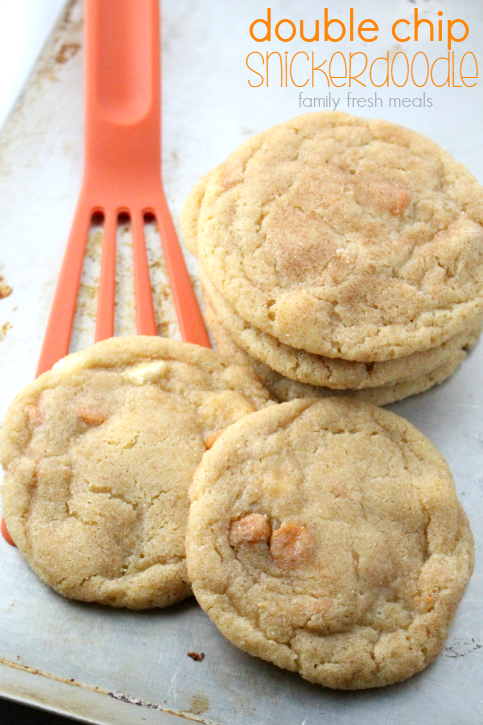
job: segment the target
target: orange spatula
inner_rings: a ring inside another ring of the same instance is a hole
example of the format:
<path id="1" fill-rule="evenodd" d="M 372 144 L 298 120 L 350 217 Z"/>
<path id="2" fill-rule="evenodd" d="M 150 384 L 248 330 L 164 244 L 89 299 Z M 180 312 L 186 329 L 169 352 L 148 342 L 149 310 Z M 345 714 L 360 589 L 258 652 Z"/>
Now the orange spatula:
<path id="1" fill-rule="evenodd" d="M 210 347 L 210 343 L 191 283 L 166 200 L 161 178 L 160 69 L 160 19 L 159 0 L 84 0 L 85 10 L 84 42 L 85 60 L 85 166 L 81 192 L 55 294 L 37 370 L 37 376 L 48 370 L 68 352 L 88 232 L 93 214 L 101 212 L 104 217 L 104 228 L 95 340 L 99 341 L 112 336 L 114 331 L 117 216 L 127 213 L 131 217 L 137 330 L 138 334 L 157 335 L 144 233 L 144 215 L 154 215 L 157 221 L 181 334 L 184 341 Z M 13 544 L 2 518 L 1 532 Z"/>

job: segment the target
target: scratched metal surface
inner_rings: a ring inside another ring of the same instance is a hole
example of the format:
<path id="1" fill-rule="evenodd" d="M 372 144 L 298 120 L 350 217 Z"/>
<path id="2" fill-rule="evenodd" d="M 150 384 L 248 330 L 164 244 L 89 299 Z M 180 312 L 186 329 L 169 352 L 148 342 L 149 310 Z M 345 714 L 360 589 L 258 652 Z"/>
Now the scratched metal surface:
<path id="1" fill-rule="evenodd" d="M 0 693 L 95 723 L 173 723 L 185 717 L 223 725 L 336 725 L 427 723 L 479 725 L 483 718 L 483 593 L 482 520 L 483 498 L 483 346 L 481 342 L 455 376 L 442 387 L 392 407 L 423 430 L 447 457 L 476 536 L 477 566 L 441 657 L 423 673 L 402 684 L 379 691 L 356 693 L 333 692 L 309 685 L 298 677 L 245 655 L 224 640 L 193 600 L 167 610 L 138 614 L 65 601 L 38 581 L 16 551 L 0 540 Z M 74 0 L 44 53 L 0 141 L 0 272 L 14 291 L 0 303 L 0 420 L 14 394 L 33 376 L 55 284 L 80 185 L 82 157 L 82 9 L 80 0 Z M 191 184 L 252 132 L 299 113 L 296 89 L 248 88 L 245 54 L 260 47 L 246 39 L 249 23 L 267 10 L 261 2 L 227 3 L 220 0 L 165 0 L 163 36 L 164 112 L 164 172 L 169 202 L 176 217 Z M 378 110 L 379 115 L 405 124 L 434 138 L 468 166 L 483 183 L 483 96 L 478 88 L 432 91 L 433 109 Z M 99 229 L 92 229 L 72 348 L 77 349 L 92 343 L 96 285 L 99 269 Z M 178 335 L 155 229 L 148 230 L 152 272 L 156 287 L 158 323 L 161 334 Z M 448 18 L 463 12 L 472 32 L 463 49 L 474 50 L 483 61 L 483 13 L 479 0 L 441 2 L 437 7 L 430 1 L 421 3 L 422 12 L 442 8 Z M 120 228 L 119 335 L 134 331 L 129 230 Z M 412 11 L 414 5 L 404 0 L 372 0 L 364 12 L 378 20 L 383 31 L 370 53 L 398 50 L 387 42 L 389 22 Z M 308 1 L 285 0 L 277 4 L 277 17 L 315 19 L 319 5 Z M 328 0 L 331 14 L 346 12 L 346 2 Z M 192 650 L 206 653 L 200 664 L 185 655 Z M 196 266 L 190 258 L 189 267 L 196 278 Z M 430 51 L 428 42 L 417 48 Z M 395 94 L 380 90 L 382 97 Z M 342 42 L 337 50 L 349 50 Z"/>

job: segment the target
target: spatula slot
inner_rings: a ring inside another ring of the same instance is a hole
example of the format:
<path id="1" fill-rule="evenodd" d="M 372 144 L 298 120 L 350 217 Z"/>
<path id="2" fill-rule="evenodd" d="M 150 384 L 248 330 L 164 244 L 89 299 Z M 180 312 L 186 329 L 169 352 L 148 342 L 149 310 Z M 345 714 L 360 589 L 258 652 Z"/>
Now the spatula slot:
<path id="1" fill-rule="evenodd" d="M 92 215 L 87 237 L 86 249 L 83 264 L 69 348 L 69 353 L 82 349 L 92 344 L 94 339 L 96 320 L 96 312 L 101 262 L 101 254 L 104 224 L 104 213 L 96 212 Z"/>
<path id="2" fill-rule="evenodd" d="M 157 329 L 159 335 L 180 339 L 181 337 L 165 262 L 160 241 L 158 225 L 155 217 L 152 213 L 144 214 L 144 230 L 147 252 Z"/>
<path id="3" fill-rule="evenodd" d="M 126 212 L 121 212 L 117 219 L 117 244 L 116 269 L 115 314 L 114 335 L 136 335 L 136 319 L 134 289 L 132 252 L 132 232 L 130 215 Z"/>

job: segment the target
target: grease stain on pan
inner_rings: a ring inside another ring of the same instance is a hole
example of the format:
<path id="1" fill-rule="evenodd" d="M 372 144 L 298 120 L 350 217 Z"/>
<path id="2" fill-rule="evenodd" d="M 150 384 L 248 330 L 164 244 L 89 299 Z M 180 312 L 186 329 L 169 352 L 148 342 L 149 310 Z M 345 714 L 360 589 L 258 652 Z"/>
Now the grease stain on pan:
<path id="1" fill-rule="evenodd" d="M 109 694 L 107 691 L 99 687 L 86 685 L 76 682 L 74 678 L 66 678 L 48 673 L 46 673 L 36 668 L 21 664 L 18 662 L 16 663 L 0 658 L 0 665 L 4 665 L 13 669 L 24 672 L 67 684 L 84 689 L 86 689 L 103 694 Z M 17 654 L 17 661 L 22 657 Z"/>
<path id="2" fill-rule="evenodd" d="M 191 697 L 190 702 L 190 712 L 198 715 L 204 713 L 208 710 L 210 705 L 209 700 L 204 694 L 198 694 Z"/>
<path id="3" fill-rule="evenodd" d="M 75 42 L 77 43 L 65 43 L 63 44 L 55 57 L 56 62 L 62 64 L 67 62 L 77 54 L 81 47 L 81 43 Z"/>
<path id="4" fill-rule="evenodd" d="M 203 725 L 218 725 L 213 721 L 208 721 L 196 716 L 207 710 L 209 706 L 208 699 L 202 695 L 192 697 L 192 709 L 187 712 L 178 711 L 165 707 L 127 695 L 119 691 L 108 691 L 100 687 L 87 685 L 78 682 L 73 678 L 67 678 L 47 673 L 32 667 L 0 658 L 0 665 L 58 682 L 64 683 L 82 689 L 87 690 L 108 696 L 120 701 L 130 704 L 175 715 Z M 35 695 L 36 703 L 50 708 L 54 704 L 48 697 L 41 697 L 38 692 L 32 693 L 29 688 L 21 690 L 17 687 L 16 694 L 25 695 L 29 700 L 33 693 Z M 199 710 L 195 711 L 193 708 L 193 701 L 199 699 L 198 707 L 206 705 L 205 710 Z"/>
<path id="5" fill-rule="evenodd" d="M 164 712 L 183 717 L 194 722 L 202 723 L 202 725 L 217 725 L 211 721 L 207 721 L 196 716 L 205 712 L 209 707 L 209 702 L 205 695 L 196 695 L 191 698 L 191 709 L 188 711 L 178 711 L 163 707 L 151 702 L 145 701 L 128 695 L 119 691 L 108 692 L 109 696 L 120 701 L 148 709 Z"/>

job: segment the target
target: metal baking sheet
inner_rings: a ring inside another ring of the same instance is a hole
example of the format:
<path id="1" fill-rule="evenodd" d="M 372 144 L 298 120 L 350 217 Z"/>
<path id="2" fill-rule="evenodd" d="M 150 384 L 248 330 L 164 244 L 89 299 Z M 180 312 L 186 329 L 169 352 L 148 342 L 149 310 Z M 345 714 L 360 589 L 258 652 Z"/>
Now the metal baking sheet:
<path id="1" fill-rule="evenodd" d="M 408 722 L 448 725 L 479 725 L 483 720 L 483 593 L 482 520 L 483 498 L 483 346 L 481 342 L 451 380 L 434 390 L 391 407 L 424 431 L 447 457 L 476 537 L 477 565 L 441 656 L 425 672 L 391 688 L 355 693 L 337 692 L 308 684 L 298 677 L 240 652 L 219 634 L 192 598 L 168 610 L 134 613 L 67 601 L 39 582 L 16 550 L 0 540 L 0 694 L 94 723 L 175 725 L 188 719 L 221 725 L 366 725 L 402 725 Z M 14 292 L 0 302 L 0 419 L 14 394 L 33 377 L 54 289 L 81 182 L 82 162 L 82 4 L 77 0 L 69 3 L 0 139 L 0 272 Z M 288 87 L 250 88 L 245 60 L 247 53 L 266 49 L 248 38 L 249 24 L 267 14 L 261 1 L 165 0 L 163 7 L 163 168 L 169 202 L 175 218 L 192 184 L 250 134 L 299 113 L 299 90 Z M 431 89 L 433 108 L 388 108 L 389 95 L 416 97 L 418 90 L 378 90 L 386 103 L 383 110 L 364 108 L 358 112 L 398 121 L 432 137 L 467 166 L 483 183 L 483 98 L 479 87 Z M 99 259 L 99 228 L 92 229 L 72 347 L 76 349 L 92 344 Z M 461 48 L 472 52 L 483 62 L 483 11 L 480 0 L 425 2 L 418 5 L 425 18 L 441 8 L 447 18 L 465 17 L 471 33 Z M 398 17 L 410 18 L 415 4 L 405 0 L 366 2 L 364 14 L 378 20 L 382 37 L 369 48 L 373 57 L 403 49 L 389 41 L 391 23 Z M 163 334 L 178 335 L 156 231 L 149 229 L 151 271 L 156 290 L 159 331 Z M 118 334 L 134 331 L 129 229 L 120 228 Z M 324 12 L 316 2 L 284 0 L 271 7 L 275 17 L 312 22 Z M 342 17 L 348 13 L 345 1 L 327 0 L 330 16 Z M 403 47 L 408 52 L 424 51 L 435 56 L 435 46 L 423 41 Z M 337 51 L 368 50 L 360 44 L 339 43 Z M 191 650 L 206 653 L 202 663 L 186 657 Z M 336 91 L 343 111 L 347 90 Z M 369 97 L 374 91 L 360 88 L 355 95 Z M 189 258 L 189 267 L 196 282 L 196 263 Z M 289 51 L 306 50 L 295 41 Z M 321 55 L 328 52 L 322 43 L 315 50 Z M 306 89 L 305 96 L 326 95 Z"/>

